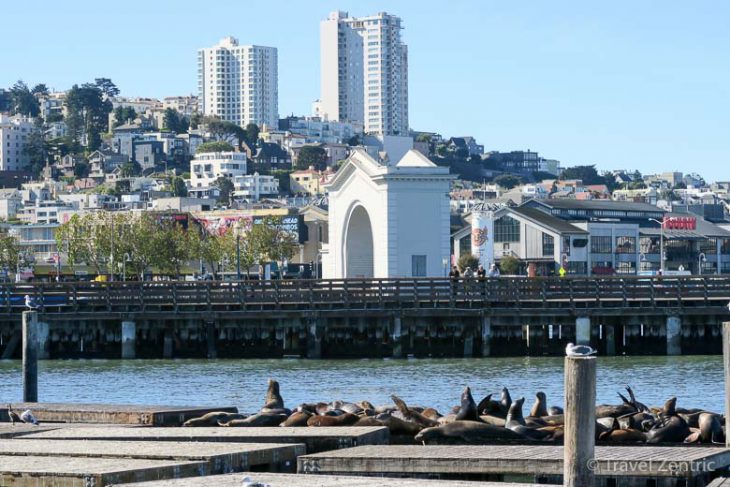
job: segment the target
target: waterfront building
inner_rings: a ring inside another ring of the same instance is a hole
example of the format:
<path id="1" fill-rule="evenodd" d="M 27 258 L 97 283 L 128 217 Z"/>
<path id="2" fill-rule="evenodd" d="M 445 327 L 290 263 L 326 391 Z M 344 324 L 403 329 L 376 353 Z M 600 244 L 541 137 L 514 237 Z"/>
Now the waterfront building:
<path id="1" fill-rule="evenodd" d="M 30 163 L 30 158 L 25 152 L 25 147 L 29 136 L 34 129 L 33 119 L 21 115 L 7 116 L 0 113 L 0 171 L 17 171 L 26 168 Z"/>
<path id="2" fill-rule="evenodd" d="M 327 278 L 443 277 L 449 254 L 450 217 L 448 196 L 451 180 L 448 168 L 437 166 L 417 151 L 412 150 L 399 160 L 385 163 L 375 159 L 362 149 L 356 149 L 324 187 L 329 193 L 328 244 L 322 248 L 323 276 Z"/>
<path id="3" fill-rule="evenodd" d="M 213 47 L 200 49 L 198 53 L 198 84 L 200 109 L 204 115 L 215 116 L 243 127 L 250 123 L 272 127 L 278 127 L 278 56 L 276 48 L 253 45 L 240 45 L 235 37 L 226 37 Z"/>
<path id="4" fill-rule="evenodd" d="M 332 12 L 320 25 L 321 47 L 321 96 L 316 108 L 324 119 L 364 123 L 365 133 L 385 135 L 408 135 L 408 70 L 407 47 L 401 38 L 402 22 L 399 17 L 382 12 L 372 16 L 353 18 L 345 12 Z"/>

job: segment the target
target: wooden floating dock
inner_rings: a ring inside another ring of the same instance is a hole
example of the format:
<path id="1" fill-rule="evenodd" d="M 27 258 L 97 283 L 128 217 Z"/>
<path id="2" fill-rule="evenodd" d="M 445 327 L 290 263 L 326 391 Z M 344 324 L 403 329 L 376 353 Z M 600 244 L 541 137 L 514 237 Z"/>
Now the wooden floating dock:
<path id="1" fill-rule="evenodd" d="M 558 476 L 563 474 L 563 448 L 559 446 L 531 446 L 527 445 L 483 446 L 366 446 L 303 456 L 298 459 L 298 472 L 303 473 L 382 475 L 482 475 L 487 474 L 510 475 Z M 679 478 L 685 479 L 700 478 L 705 479 L 715 471 L 723 469 L 730 465 L 730 450 L 724 448 L 618 446 L 614 447 L 595 447 L 595 471 L 598 476 L 612 477 Z M 703 481 L 696 485 L 705 485 Z"/>
<path id="2" fill-rule="evenodd" d="M 35 417 L 41 422 L 133 424 L 156 426 L 178 426 L 189 419 L 201 416 L 209 412 L 218 411 L 237 413 L 237 407 L 190 407 L 168 406 L 153 406 L 61 403 L 13 403 L 12 408 L 19 414 L 26 409 L 31 409 Z M 7 408 L 4 404 L 0 409 L 0 421 L 9 421 Z"/>
<path id="3" fill-rule="evenodd" d="M 61 441 L 45 440 L 0 440 L 0 456 L 39 457 L 67 457 L 97 459 L 114 458 L 140 460 L 191 461 L 205 462 L 205 468 L 198 469 L 198 475 L 211 475 L 248 470 L 252 468 L 264 468 L 276 471 L 294 471 L 297 457 L 305 453 L 305 446 L 301 444 L 222 443 L 184 442 L 160 442 L 98 441 L 76 440 Z"/>
<path id="4" fill-rule="evenodd" d="M 169 441 L 182 442 L 186 441 L 246 443 L 283 443 L 290 444 L 301 443 L 305 444 L 307 453 L 314 453 L 343 448 L 349 448 L 362 445 L 387 445 L 389 441 L 389 430 L 384 427 L 300 427 L 296 428 L 274 427 L 213 427 L 191 428 L 157 428 L 153 427 L 135 428 L 108 427 L 110 428 L 79 427 L 77 428 L 62 428 L 20 436 L 19 439 L 75 440 L 140 441 Z"/>
<path id="5" fill-rule="evenodd" d="M 722 477 L 714 480 L 709 484 L 708 483 L 708 487 L 730 487 L 730 478 L 726 477 Z"/>
<path id="6" fill-rule="evenodd" d="M 422 487 L 550 487 L 545 485 L 508 483 L 500 482 L 469 482 L 454 480 L 432 480 L 372 477 L 334 476 L 322 475 L 316 477 L 316 483 L 311 476 L 288 474 L 278 474 L 254 472 L 250 473 L 241 473 L 202 478 L 189 478 L 128 484 L 124 487 L 209 487 L 213 485 L 217 487 L 243 487 L 243 478 L 248 477 L 253 481 L 271 485 L 271 487 Z"/>

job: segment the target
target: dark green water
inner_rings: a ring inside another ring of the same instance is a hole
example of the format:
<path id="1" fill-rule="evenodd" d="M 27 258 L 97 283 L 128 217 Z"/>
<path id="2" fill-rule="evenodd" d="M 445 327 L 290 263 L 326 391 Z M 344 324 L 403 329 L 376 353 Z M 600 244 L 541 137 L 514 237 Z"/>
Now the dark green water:
<path id="1" fill-rule="evenodd" d="M 563 358 L 521 358 L 376 360 L 302 360 L 296 359 L 262 360 L 108 360 L 44 361 L 40 363 L 39 400 L 45 402 L 80 402 L 179 405 L 233 405 L 248 413 L 262 407 L 268 377 L 278 379 L 287 407 L 293 407 L 302 402 L 339 399 L 355 401 L 368 400 L 377 405 L 390 403 L 390 394 L 397 394 L 412 404 L 434 406 L 443 411 L 458 403 L 463 386 L 470 385 L 477 401 L 490 392 L 498 393 L 502 386 L 508 386 L 514 398 L 527 396 L 526 404 L 531 404 L 536 391 L 545 390 L 550 405 L 563 405 Z M 598 363 L 597 398 L 600 403 L 616 403 L 625 383 L 632 385 L 641 401 L 650 404 L 660 404 L 675 394 L 681 407 L 700 407 L 722 412 L 724 406 L 722 364 L 722 356 L 683 356 L 677 357 L 600 357 Z M 19 361 L 0 361 L 0 403 L 17 402 L 22 399 L 21 365 Z"/>

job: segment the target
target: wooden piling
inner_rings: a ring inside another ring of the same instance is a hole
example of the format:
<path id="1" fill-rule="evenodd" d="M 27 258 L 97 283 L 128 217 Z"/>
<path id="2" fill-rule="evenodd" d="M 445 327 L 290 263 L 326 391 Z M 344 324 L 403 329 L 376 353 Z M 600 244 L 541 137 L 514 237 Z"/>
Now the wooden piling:
<path id="1" fill-rule="evenodd" d="M 594 463 L 595 449 L 595 406 L 596 384 L 596 357 L 565 357 L 565 421 L 564 444 L 564 478 L 563 485 L 569 487 L 593 487 L 595 483 Z"/>
<path id="2" fill-rule="evenodd" d="M 722 363 L 725 370 L 725 431 L 730 433 L 730 321 L 727 321 L 722 324 Z M 725 434 L 725 447 L 730 448 L 730 434 Z"/>
<path id="3" fill-rule="evenodd" d="M 23 393 L 23 402 L 38 402 L 38 313 L 35 311 L 24 311 L 22 315 L 22 351 Z"/>

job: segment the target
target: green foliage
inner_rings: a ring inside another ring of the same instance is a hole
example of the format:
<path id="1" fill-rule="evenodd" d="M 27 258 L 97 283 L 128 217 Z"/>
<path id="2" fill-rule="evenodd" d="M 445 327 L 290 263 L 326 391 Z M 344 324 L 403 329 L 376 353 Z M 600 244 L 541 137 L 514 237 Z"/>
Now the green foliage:
<path id="1" fill-rule="evenodd" d="M 100 89 L 102 93 L 108 97 L 114 97 L 119 95 L 120 91 L 114 83 L 108 78 L 96 78 L 94 85 Z"/>
<path id="2" fill-rule="evenodd" d="M 520 262 L 516 257 L 512 256 L 505 256 L 500 259 L 499 264 L 501 274 L 506 275 L 515 275 L 519 272 Z"/>
<path id="3" fill-rule="evenodd" d="M 78 178 L 84 178 L 88 177 L 90 171 L 90 167 L 88 163 L 83 161 L 77 161 L 74 167 L 74 175 Z"/>
<path id="4" fill-rule="evenodd" d="M 14 114 L 18 114 L 27 115 L 33 117 L 37 117 L 40 112 L 40 106 L 38 100 L 25 83 L 21 80 L 19 80 L 9 89 L 12 107 L 10 108 Z"/>
<path id="5" fill-rule="evenodd" d="M 29 166 L 26 168 L 37 178 L 47 161 L 46 145 L 43 130 L 37 128 L 28 134 L 25 145 L 23 149 L 24 154 L 29 157 Z"/>
<path id="6" fill-rule="evenodd" d="M 38 96 L 47 96 L 49 95 L 49 91 L 48 87 L 44 84 L 43 83 L 39 83 L 34 86 L 31 90 L 31 94 Z"/>
<path id="7" fill-rule="evenodd" d="M 4 267 L 10 270 L 15 270 L 17 267 L 20 249 L 17 238 L 14 236 L 9 234 L 6 229 L 0 229 L 0 267 Z"/>
<path id="8" fill-rule="evenodd" d="M 225 121 L 215 117 L 206 116 L 202 118 L 200 123 L 204 124 L 211 136 L 217 140 L 231 143 L 235 142 L 238 146 L 239 149 L 242 149 L 242 144 L 246 139 L 247 135 L 245 130 L 236 124 L 231 122 Z"/>
<path id="9" fill-rule="evenodd" d="M 300 149 L 296 165 L 296 169 L 305 170 L 312 166 L 317 170 L 325 170 L 327 165 L 327 153 L 323 147 L 316 145 L 305 145 Z"/>
<path id="10" fill-rule="evenodd" d="M 594 165 L 584 165 L 582 166 L 576 166 L 564 169 L 560 177 L 561 180 L 568 180 L 577 179 L 582 181 L 584 185 L 607 184 L 606 178 L 598 173 Z"/>
<path id="11" fill-rule="evenodd" d="M 245 134 L 244 138 L 246 143 L 249 147 L 253 149 L 256 145 L 258 141 L 260 131 L 259 126 L 253 123 L 248 123 L 245 128 Z"/>
<path id="12" fill-rule="evenodd" d="M 467 254 L 461 254 L 456 264 L 462 273 L 468 267 L 473 271 L 477 270 L 479 263 L 479 259 L 468 252 Z"/>
<path id="13" fill-rule="evenodd" d="M 348 139 L 347 144 L 349 146 L 359 146 L 361 143 L 360 136 L 356 134 L 357 135 L 354 135 Z"/>
<path id="14" fill-rule="evenodd" d="M 178 133 L 183 133 L 188 131 L 189 125 L 187 119 L 183 116 L 176 110 L 171 108 L 167 108 L 164 113 L 164 128 L 173 132 Z"/>
<path id="15" fill-rule="evenodd" d="M 501 187 L 509 190 L 521 184 L 523 179 L 518 176 L 510 174 L 503 174 L 496 177 L 493 181 Z"/>
<path id="16" fill-rule="evenodd" d="M 114 127 L 117 127 L 123 124 L 133 121 L 137 118 L 136 110 L 132 107 L 127 107 L 119 106 L 114 109 Z"/>
<path id="17" fill-rule="evenodd" d="M 174 177 L 172 181 L 171 187 L 173 196 L 180 197 L 186 197 L 188 193 L 187 187 L 183 178 L 179 177 Z"/>
<path id="18" fill-rule="evenodd" d="M 281 218 L 275 217 L 265 217 L 261 223 L 253 225 L 249 233 L 253 233 L 252 239 L 257 247 L 255 251 L 267 260 L 281 262 L 292 257 L 298 248 L 298 243 L 293 235 L 289 232 L 283 229 L 281 225 Z"/>
<path id="19" fill-rule="evenodd" d="M 103 97 L 104 93 L 101 88 L 94 84 L 87 83 L 81 86 L 75 85 L 67 92 L 66 103 L 67 115 L 65 120 L 70 137 L 74 143 L 79 143 L 85 135 L 87 142 L 87 150 L 92 151 L 98 149 L 101 143 L 101 134 L 108 131 L 108 115 L 112 109 L 111 101 Z"/>
<path id="20" fill-rule="evenodd" d="M 131 161 L 125 163 L 121 165 L 120 174 L 123 177 L 132 177 L 136 176 L 140 174 L 142 170 L 140 165 L 135 161 Z"/>
<path id="21" fill-rule="evenodd" d="M 532 173 L 532 177 L 534 181 L 539 182 L 543 181 L 544 180 L 551 180 L 553 181 L 559 179 L 555 175 L 547 172 L 541 171 L 537 171 Z"/>
<path id="22" fill-rule="evenodd" d="M 196 150 L 196 153 L 223 152 L 229 152 L 234 151 L 234 147 L 227 142 L 223 141 L 213 141 L 211 142 L 206 142 L 199 145 Z"/>
<path id="23" fill-rule="evenodd" d="M 190 129 L 197 130 L 202 121 L 203 117 L 201 113 L 196 111 L 194 112 L 193 112 L 190 118 Z"/>
<path id="24" fill-rule="evenodd" d="M 234 190 L 234 186 L 232 181 L 228 177 L 220 176 L 214 181 L 213 185 L 219 189 L 220 193 L 218 199 L 218 204 L 230 205 L 232 196 Z"/>
<path id="25" fill-rule="evenodd" d="M 290 175 L 293 171 L 285 170 L 272 170 L 270 174 L 278 180 L 280 192 L 285 193 L 291 193 L 290 179 Z"/>

